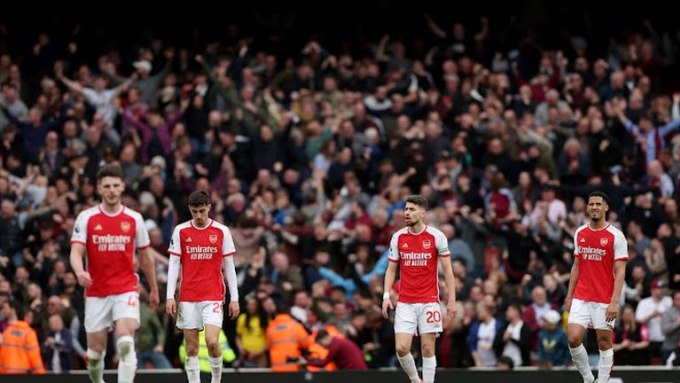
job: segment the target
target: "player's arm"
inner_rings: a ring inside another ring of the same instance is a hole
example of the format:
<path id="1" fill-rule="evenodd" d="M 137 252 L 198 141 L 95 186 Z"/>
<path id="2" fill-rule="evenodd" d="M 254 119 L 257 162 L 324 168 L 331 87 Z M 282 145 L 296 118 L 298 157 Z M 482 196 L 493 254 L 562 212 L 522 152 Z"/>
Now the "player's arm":
<path id="1" fill-rule="evenodd" d="M 454 317 L 457 311 L 456 302 L 455 275 L 454 277 L 451 263 L 451 259 L 450 255 L 445 257 L 440 257 L 440 261 L 441 263 L 448 292 L 447 297 L 447 314 L 450 317 Z"/>
<path id="2" fill-rule="evenodd" d="M 382 311 L 384 319 L 388 317 L 388 309 L 393 309 L 390 297 L 390 291 L 391 291 L 396 278 L 397 262 L 390 260 L 384 278 L 384 289 Z"/>
<path id="3" fill-rule="evenodd" d="M 77 218 L 74 224 L 74 228 L 71 239 L 70 263 L 79 283 L 83 288 L 87 288 L 91 286 L 92 282 L 90 274 L 84 268 L 83 258 L 86 252 L 87 230 L 87 218 L 81 213 Z"/>
<path id="4" fill-rule="evenodd" d="M 608 309 L 606 314 L 608 320 L 615 319 L 618 313 L 618 308 L 619 300 L 625 278 L 626 262 L 625 260 L 618 260 L 614 262 L 614 287 L 613 292 Z"/>
<path id="5" fill-rule="evenodd" d="M 178 279 L 181 267 L 180 256 L 174 254 L 170 254 L 169 259 L 169 264 L 167 280 L 166 297 L 166 313 L 172 317 L 174 317 L 176 313 L 176 306 L 175 295 L 177 284 Z"/>
<path id="6" fill-rule="evenodd" d="M 571 269 L 570 277 L 569 282 L 567 294 L 565 298 L 564 308 L 568 311 L 570 310 L 573 297 L 579 274 L 579 257 L 575 256 L 573 265 Z"/>
<path id="7" fill-rule="evenodd" d="M 232 320 L 235 320 L 238 316 L 240 312 L 238 287 L 233 254 L 232 255 L 223 256 L 223 264 L 224 274 L 226 277 L 230 296 L 229 309 L 229 315 Z"/>
<path id="8" fill-rule="evenodd" d="M 92 282 L 91 278 L 88 272 L 84 268 L 83 257 L 85 253 L 85 247 L 82 243 L 73 242 L 71 245 L 70 259 L 70 263 L 72 268 L 74 272 L 77 277 L 79 284 L 84 288 L 88 288 L 91 286 Z"/>
<path id="9" fill-rule="evenodd" d="M 155 264 L 154 257 L 149 247 L 138 249 L 140 265 L 145 275 L 150 287 L 149 298 L 149 306 L 152 311 L 155 311 L 159 303 L 159 293 L 156 279 Z"/>

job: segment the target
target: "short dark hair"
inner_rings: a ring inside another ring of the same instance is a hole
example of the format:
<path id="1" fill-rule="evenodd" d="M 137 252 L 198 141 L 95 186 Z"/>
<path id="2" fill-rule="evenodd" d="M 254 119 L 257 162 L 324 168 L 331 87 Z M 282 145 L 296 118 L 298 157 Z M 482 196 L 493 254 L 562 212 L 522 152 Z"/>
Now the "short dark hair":
<path id="1" fill-rule="evenodd" d="M 606 193 L 603 192 L 598 190 L 599 191 L 594 191 L 589 194 L 587 200 L 589 201 L 591 197 L 601 197 L 606 204 L 609 204 L 609 199 Z"/>
<path id="2" fill-rule="evenodd" d="M 108 164 L 102 166 L 98 171 L 96 177 L 98 184 L 103 178 L 107 177 L 111 177 L 118 178 L 122 180 L 124 179 L 124 174 L 122 169 L 120 166 L 113 164 Z"/>
<path id="3" fill-rule="evenodd" d="M 18 320 L 23 320 L 25 315 L 26 311 L 25 307 L 20 303 L 17 301 L 13 299 L 9 299 L 6 303 L 11 309 L 15 310 Z"/>
<path id="4" fill-rule="evenodd" d="M 406 198 L 405 202 L 414 204 L 420 207 L 425 210 L 429 209 L 428 208 L 428 203 L 426 199 L 423 196 L 419 195 L 411 195 Z"/>
<path id="5" fill-rule="evenodd" d="M 200 206 L 207 205 L 211 203 L 209 194 L 205 191 L 201 190 L 198 190 L 191 193 L 188 198 L 188 205 L 194 207 Z"/>
<path id="6" fill-rule="evenodd" d="M 317 343 L 321 340 L 329 336 L 330 335 L 328 331 L 325 329 L 320 329 L 316 335 L 315 340 Z"/>

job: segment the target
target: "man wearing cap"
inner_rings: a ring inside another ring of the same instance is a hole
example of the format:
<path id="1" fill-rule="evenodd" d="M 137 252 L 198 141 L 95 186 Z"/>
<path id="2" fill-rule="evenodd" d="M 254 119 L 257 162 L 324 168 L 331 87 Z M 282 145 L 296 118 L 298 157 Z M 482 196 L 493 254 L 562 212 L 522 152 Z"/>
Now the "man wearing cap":
<path id="1" fill-rule="evenodd" d="M 157 92 L 164 78 L 171 68 L 171 63 L 174 56 L 174 52 L 171 48 L 165 51 L 166 65 L 156 75 L 150 76 L 153 66 L 149 60 L 145 59 L 141 59 L 133 63 L 133 67 L 135 68 L 137 77 L 131 85 L 139 90 L 141 99 L 149 103 L 149 105 L 154 106 L 157 104 Z M 108 72 L 104 74 L 117 85 L 129 80 Z"/>
<path id="2" fill-rule="evenodd" d="M 668 308 L 672 306 L 672 299 L 667 294 L 668 290 L 666 281 L 658 279 L 651 282 L 651 295 L 641 300 L 638 305 L 635 313 L 636 321 L 641 324 L 645 324 L 649 332 L 650 350 L 650 358 L 661 358 L 660 350 L 665 337 L 661 328 L 661 316 Z"/>

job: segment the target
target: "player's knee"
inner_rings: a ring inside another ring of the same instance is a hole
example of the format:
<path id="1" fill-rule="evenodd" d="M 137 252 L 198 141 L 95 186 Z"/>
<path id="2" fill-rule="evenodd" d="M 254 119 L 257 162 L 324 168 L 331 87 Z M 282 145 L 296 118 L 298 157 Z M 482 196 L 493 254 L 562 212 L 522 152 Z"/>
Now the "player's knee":
<path id="1" fill-rule="evenodd" d="M 404 344 L 398 344 L 397 343 L 396 348 L 397 355 L 401 357 L 405 356 L 410 353 L 410 347 L 406 347 L 408 346 Z"/>
<path id="2" fill-rule="evenodd" d="M 118 339 L 116 344 L 117 346 L 117 351 L 120 359 L 124 361 L 128 361 L 132 357 L 134 353 L 134 338 L 130 336 L 123 336 Z"/>
<path id="3" fill-rule="evenodd" d="M 212 350 L 219 349 L 219 344 L 218 339 L 206 339 L 206 344 L 209 350 Z"/>
<path id="4" fill-rule="evenodd" d="M 435 349 L 433 344 L 423 344 L 422 346 L 422 350 L 423 356 L 428 357 L 434 356 Z"/>
<path id="5" fill-rule="evenodd" d="M 568 343 L 570 348 L 575 348 L 579 347 L 582 343 L 582 339 L 580 337 L 573 335 L 568 335 Z"/>
<path id="6" fill-rule="evenodd" d="M 96 351 L 92 349 L 88 348 L 86 354 L 87 352 L 88 362 L 88 367 L 95 367 L 100 364 L 101 360 L 102 362 L 105 355 L 105 352 Z"/>
<path id="7" fill-rule="evenodd" d="M 612 341 L 611 338 L 598 337 L 598 346 L 599 350 L 607 350 L 613 347 Z"/>

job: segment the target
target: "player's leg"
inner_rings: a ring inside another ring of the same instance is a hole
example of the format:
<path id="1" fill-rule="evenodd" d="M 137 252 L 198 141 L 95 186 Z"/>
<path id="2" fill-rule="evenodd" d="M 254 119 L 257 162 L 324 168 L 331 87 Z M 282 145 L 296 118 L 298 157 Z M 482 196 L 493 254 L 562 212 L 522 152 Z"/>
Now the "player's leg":
<path id="1" fill-rule="evenodd" d="M 413 337 L 416 331 L 417 325 L 415 309 L 415 304 L 410 304 L 398 303 L 395 312 L 395 343 L 398 361 L 408 376 L 412 383 L 419 383 L 420 381 L 415 361 L 411 353 L 411 349 Z"/>
<path id="2" fill-rule="evenodd" d="M 139 327 L 140 322 L 139 315 L 139 294 L 134 292 L 116 295 L 113 308 L 113 318 L 115 322 L 116 348 L 118 355 L 118 383 L 132 383 L 136 374 L 137 366 L 137 359 L 134 336 L 136 331 Z"/>
<path id="3" fill-rule="evenodd" d="M 437 364 L 436 359 L 435 352 L 436 334 L 443 331 L 441 308 L 439 303 L 429 303 L 422 306 L 418 314 L 418 325 L 421 338 L 421 345 L 423 360 L 423 383 L 433 383 Z"/>
<path id="4" fill-rule="evenodd" d="M 186 356 L 185 367 L 188 383 L 200 383 L 200 370 L 198 357 L 199 343 L 199 329 L 193 328 L 195 329 L 184 329 L 183 332 L 186 344 Z"/>
<path id="5" fill-rule="evenodd" d="M 584 302 L 578 300 L 574 300 L 569 314 L 567 335 L 570 353 L 575 366 L 582 376 L 585 383 L 592 383 L 594 379 L 588 360 L 588 356 L 587 351 L 583 345 L 583 340 L 585 336 L 588 324 L 591 323 L 591 317 Z"/>
<path id="6" fill-rule="evenodd" d="M 203 324 L 201 316 L 201 310 L 198 302 L 179 302 L 178 307 L 176 327 L 183 330 L 186 347 L 186 352 L 185 369 L 189 383 L 200 383 L 200 369 L 198 357 L 199 347 L 199 331 L 203 328 Z"/>
<path id="7" fill-rule="evenodd" d="M 108 328 L 95 332 L 87 332 L 87 351 L 88 363 L 87 367 L 89 376 L 92 383 L 103 383 L 104 360 L 106 352 L 108 333 Z"/>
<path id="8" fill-rule="evenodd" d="M 87 336 L 87 351 L 88 363 L 87 367 L 89 376 L 92 383 L 103 383 L 104 360 L 106 353 L 108 334 L 109 328 L 113 325 L 112 310 L 113 300 L 109 297 L 85 297 L 85 315 L 84 324 Z"/>
<path id="9" fill-rule="evenodd" d="M 205 327 L 205 339 L 209 354 L 209 361 L 211 368 L 211 383 L 218 383 L 221 381 L 223 361 L 222 354 L 222 348 L 219 342 L 219 338 L 223 320 L 223 302 L 207 302 L 203 308 L 203 320 Z"/>
<path id="10" fill-rule="evenodd" d="M 613 366 L 613 332 L 612 330 L 615 324 L 615 320 L 610 321 L 606 321 L 606 314 L 607 304 L 597 303 L 592 303 L 594 313 L 593 326 L 596 331 L 597 340 L 600 357 L 598 369 L 598 383 L 608 383 Z"/>

